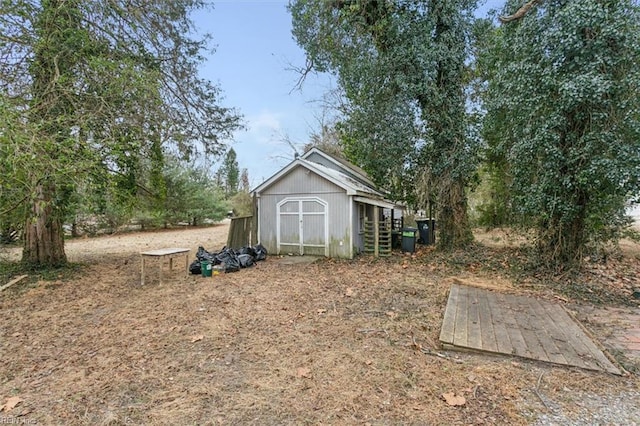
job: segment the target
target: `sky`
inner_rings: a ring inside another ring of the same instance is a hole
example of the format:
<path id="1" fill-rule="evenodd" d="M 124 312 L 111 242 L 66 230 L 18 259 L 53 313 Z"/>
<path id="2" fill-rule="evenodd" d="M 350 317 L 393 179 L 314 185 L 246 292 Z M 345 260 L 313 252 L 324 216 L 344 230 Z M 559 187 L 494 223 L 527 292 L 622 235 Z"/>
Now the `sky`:
<path id="1" fill-rule="evenodd" d="M 305 62 L 305 53 L 295 42 L 291 33 L 291 18 L 286 8 L 287 0 L 215 0 L 213 9 L 199 12 L 193 16 L 199 32 L 211 34 L 216 50 L 208 58 L 201 70 L 201 76 L 219 84 L 224 94 L 223 106 L 237 108 L 244 118 L 247 129 L 235 132 L 231 145 L 236 152 L 240 169 L 247 168 L 252 189 L 274 174 L 292 160 L 294 152 L 284 139 L 288 139 L 300 147 L 307 142 L 311 133 L 319 128 L 318 121 L 322 114 L 321 98 L 324 93 L 335 87 L 334 79 L 327 75 L 309 75 L 300 90 L 293 90 L 300 75 L 287 68 L 304 66 Z M 488 0 L 478 9 L 477 16 L 484 16 L 489 9 L 501 7 L 505 0 Z"/>

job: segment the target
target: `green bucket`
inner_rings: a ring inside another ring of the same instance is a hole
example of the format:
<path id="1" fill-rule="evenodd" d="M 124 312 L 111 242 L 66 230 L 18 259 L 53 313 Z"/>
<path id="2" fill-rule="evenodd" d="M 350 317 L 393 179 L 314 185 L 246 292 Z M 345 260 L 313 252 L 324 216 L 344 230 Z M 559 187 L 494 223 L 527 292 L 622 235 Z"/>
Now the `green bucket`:
<path id="1" fill-rule="evenodd" d="M 211 277 L 212 275 L 212 266 L 211 262 L 205 260 L 201 260 L 203 261 L 200 261 L 201 269 L 201 275 L 204 277 Z"/>

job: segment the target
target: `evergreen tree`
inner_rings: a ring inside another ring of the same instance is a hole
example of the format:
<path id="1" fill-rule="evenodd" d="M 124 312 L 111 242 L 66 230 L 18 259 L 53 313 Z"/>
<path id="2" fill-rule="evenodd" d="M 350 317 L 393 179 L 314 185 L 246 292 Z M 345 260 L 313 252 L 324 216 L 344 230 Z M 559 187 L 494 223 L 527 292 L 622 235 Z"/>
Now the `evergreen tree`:
<path id="1" fill-rule="evenodd" d="M 162 168 L 162 147 L 171 146 L 183 156 L 193 155 L 198 141 L 208 152 L 221 153 L 224 141 L 239 125 L 239 118 L 235 112 L 219 105 L 219 88 L 197 76 L 202 52 L 207 47 L 205 41 L 191 38 L 195 32 L 189 14 L 205 4 L 199 0 L 187 0 L 142 2 L 59 0 L 9 0 L 2 3 L 3 12 L 0 16 L 0 89 L 5 109 L 13 111 L 14 120 L 2 130 L 2 152 L 17 159 L 16 167 L 3 168 L 2 182 L 28 196 L 24 199 L 26 215 L 23 260 L 32 264 L 53 265 L 66 263 L 62 222 L 68 214 L 79 185 L 93 179 L 95 186 L 112 186 L 125 193 L 133 193 L 139 185 L 142 159 L 155 159 L 155 173 Z M 162 182 L 158 179 L 156 192 L 163 194 Z"/>
<path id="2" fill-rule="evenodd" d="M 227 198 L 230 198 L 238 192 L 239 178 L 239 168 L 236 153 L 234 149 L 230 148 L 225 156 L 221 169 L 221 175 L 224 181 L 224 190 Z"/>

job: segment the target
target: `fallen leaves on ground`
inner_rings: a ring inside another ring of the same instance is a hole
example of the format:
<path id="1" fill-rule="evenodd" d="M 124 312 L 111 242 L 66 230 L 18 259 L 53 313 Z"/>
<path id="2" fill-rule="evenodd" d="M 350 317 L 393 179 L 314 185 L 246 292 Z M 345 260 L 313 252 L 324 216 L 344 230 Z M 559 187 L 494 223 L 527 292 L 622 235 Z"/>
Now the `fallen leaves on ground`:
<path id="1" fill-rule="evenodd" d="M 447 403 L 448 405 L 453 406 L 460 406 L 465 405 L 466 401 L 466 400 L 463 396 L 457 395 L 453 392 L 447 392 L 449 393 L 444 393 L 441 395 Z"/>
<path id="2" fill-rule="evenodd" d="M 309 368 L 305 367 L 299 367 L 296 372 L 297 377 L 302 378 L 311 378 L 311 371 Z"/>
<path id="3" fill-rule="evenodd" d="M 308 265 L 284 265 L 276 255 L 256 267 L 233 274 L 221 274 L 212 286 L 210 279 L 195 275 L 185 278 L 183 268 L 168 271 L 162 284 L 153 273 L 148 287 L 139 287 L 139 251 L 160 247 L 223 247 L 228 233 L 228 225 L 211 240 L 217 228 L 142 233 L 69 241 L 68 250 L 82 254 L 71 259 L 91 265 L 51 288 L 45 280 L 33 287 L 16 286 L 0 295 L 0 307 L 5 315 L 0 340 L 4 368 L 0 368 L 0 418 L 8 396 L 20 395 L 25 401 L 9 412 L 14 419 L 26 414 L 39 424 L 110 424 L 129 419 L 131 423 L 179 423 L 204 424 L 213 419 L 219 424 L 277 423 L 352 424 L 503 424 L 524 425 L 532 422 L 525 414 L 542 407 L 539 398 L 529 390 L 544 371 L 544 394 L 559 404 L 574 404 L 575 390 L 609 394 L 637 386 L 638 378 L 611 377 L 592 372 L 571 370 L 517 359 L 445 352 L 437 342 L 452 276 L 489 283 L 511 282 L 510 271 L 504 271 L 503 259 L 518 265 L 514 248 L 481 248 L 449 253 L 419 247 L 416 260 L 396 252 L 388 259 L 362 255 L 353 260 L 322 259 Z M 514 283 L 509 292 L 542 294 L 551 299 L 552 289 L 533 280 Z M 622 277 L 638 283 L 640 259 L 617 260 Z M 467 398 L 463 406 L 450 406 L 442 392 L 450 392 L 456 401 Z M 467 273 L 467 264 L 483 264 L 473 275 Z M 618 289 L 606 281 L 601 290 Z M 556 293 L 574 302 L 569 295 Z M 611 328 L 598 330 L 610 334 Z M 401 268 L 404 259 L 409 267 Z"/>
<path id="4" fill-rule="evenodd" d="M 7 412 L 10 411 L 22 402 L 24 401 L 23 399 L 17 396 L 15 396 L 13 397 L 8 398 L 4 405 L 3 404 L 0 408 L 0 412 L 3 411 Z"/>

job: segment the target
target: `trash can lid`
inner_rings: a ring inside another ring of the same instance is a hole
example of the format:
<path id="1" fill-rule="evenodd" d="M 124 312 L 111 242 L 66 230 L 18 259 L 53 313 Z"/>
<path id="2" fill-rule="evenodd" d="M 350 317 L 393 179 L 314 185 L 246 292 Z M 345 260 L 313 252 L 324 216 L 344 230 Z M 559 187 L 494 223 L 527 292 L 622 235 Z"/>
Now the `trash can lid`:
<path id="1" fill-rule="evenodd" d="M 403 228 L 402 231 L 402 236 L 405 237 L 415 237 L 416 234 L 418 230 L 417 228 Z"/>

